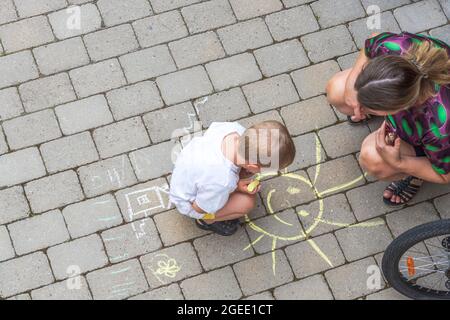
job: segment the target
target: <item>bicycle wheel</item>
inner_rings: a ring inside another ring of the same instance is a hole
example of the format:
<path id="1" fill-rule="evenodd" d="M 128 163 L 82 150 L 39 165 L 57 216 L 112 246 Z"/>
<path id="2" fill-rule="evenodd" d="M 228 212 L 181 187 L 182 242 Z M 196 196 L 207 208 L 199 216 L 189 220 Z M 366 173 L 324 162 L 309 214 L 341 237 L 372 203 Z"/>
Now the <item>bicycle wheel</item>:
<path id="1" fill-rule="evenodd" d="M 450 220 L 440 220 L 416 227 L 406 232 L 393 241 L 386 250 L 382 262 L 382 269 L 388 283 L 395 289 L 407 297 L 414 299 L 426 300 L 430 299 L 445 300 L 450 300 Z"/>

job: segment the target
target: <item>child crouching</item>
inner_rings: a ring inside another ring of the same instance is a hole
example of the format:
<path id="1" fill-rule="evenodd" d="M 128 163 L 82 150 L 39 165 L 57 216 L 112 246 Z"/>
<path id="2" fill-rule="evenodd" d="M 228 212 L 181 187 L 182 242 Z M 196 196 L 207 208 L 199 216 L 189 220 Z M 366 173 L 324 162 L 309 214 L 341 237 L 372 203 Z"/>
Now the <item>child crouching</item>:
<path id="1" fill-rule="evenodd" d="M 294 144 L 286 127 L 276 121 L 267 121 L 255 125 L 247 130 L 236 122 L 230 123 L 213 123 L 203 136 L 195 138 L 183 149 L 177 159 L 171 180 L 170 199 L 180 213 L 194 218 L 198 227 L 202 229 L 212 231 L 224 236 L 230 236 L 237 231 L 240 218 L 248 214 L 255 207 L 256 195 L 260 191 L 260 186 L 256 187 L 249 175 L 260 173 L 263 169 L 274 171 L 286 168 L 293 162 L 296 152 Z"/>

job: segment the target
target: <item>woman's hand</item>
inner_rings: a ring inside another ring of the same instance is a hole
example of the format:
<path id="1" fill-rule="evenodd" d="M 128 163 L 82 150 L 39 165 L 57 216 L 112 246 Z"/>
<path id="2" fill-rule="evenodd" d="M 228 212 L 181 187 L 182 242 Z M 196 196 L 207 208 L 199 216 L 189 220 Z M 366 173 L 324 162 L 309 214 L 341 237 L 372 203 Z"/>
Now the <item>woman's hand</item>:
<path id="1" fill-rule="evenodd" d="M 376 138 L 376 149 L 379 154 L 386 163 L 392 167 L 398 170 L 402 167 L 402 160 L 400 151 L 400 147 L 401 139 L 397 137 L 393 146 L 387 144 L 386 139 L 386 122 L 383 122 L 381 128 L 377 131 Z"/>

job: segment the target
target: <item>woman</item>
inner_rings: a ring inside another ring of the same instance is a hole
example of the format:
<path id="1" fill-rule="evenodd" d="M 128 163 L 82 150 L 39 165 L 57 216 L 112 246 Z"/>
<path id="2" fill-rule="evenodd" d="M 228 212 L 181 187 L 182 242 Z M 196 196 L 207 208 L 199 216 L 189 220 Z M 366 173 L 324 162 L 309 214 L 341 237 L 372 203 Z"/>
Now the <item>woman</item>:
<path id="1" fill-rule="evenodd" d="M 363 143 L 360 158 L 360 164 L 367 172 L 381 180 L 393 181 L 384 192 L 383 199 L 386 204 L 394 206 L 401 206 L 411 200 L 421 187 L 423 181 L 444 184 L 450 183 L 450 47 L 440 40 L 425 36 L 405 32 L 400 34 L 382 33 L 367 40 L 365 46 L 353 68 L 336 74 L 328 83 L 327 92 L 329 101 L 341 112 L 349 116 L 349 121 L 354 124 L 364 121 L 368 115 L 386 116 L 386 119 L 381 128 L 367 137 Z M 394 140 L 391 145 L 386 138 L 394 133 Z"/>

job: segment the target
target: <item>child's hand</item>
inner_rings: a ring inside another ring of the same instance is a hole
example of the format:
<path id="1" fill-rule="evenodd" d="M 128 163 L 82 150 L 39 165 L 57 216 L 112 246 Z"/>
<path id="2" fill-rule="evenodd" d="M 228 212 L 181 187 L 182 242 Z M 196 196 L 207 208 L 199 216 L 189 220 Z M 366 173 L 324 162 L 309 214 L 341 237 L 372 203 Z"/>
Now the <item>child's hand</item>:
<path id="1" fill-rule="evenodd" d="M 257 187 L 254 187 L 255 184 L 253 179 L 241 179 L 238 183 L 238 185 L 237 190 L 240 192 L 250 194 L 255 194 L 259 192 L 261 188 L 261 186 L 259 183 Z M 251 188 L 248 187 L 252 184 Z"/>

